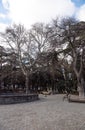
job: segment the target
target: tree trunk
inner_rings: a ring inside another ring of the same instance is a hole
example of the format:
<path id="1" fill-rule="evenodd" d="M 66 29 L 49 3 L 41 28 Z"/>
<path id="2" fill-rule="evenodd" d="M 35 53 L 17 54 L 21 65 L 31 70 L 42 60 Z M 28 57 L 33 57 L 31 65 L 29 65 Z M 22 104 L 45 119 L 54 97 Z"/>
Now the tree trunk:
<path id="1" fill-rule="evenodd" d="M 82 72 L 83 72 L 83 61 L 82 56 L 83 58 L 83 52 L 81 53 L 80 60 L 80 66 L 79 70 L 76 68 L 78 55 L 77 56 L 77 52 L 76 54 L 74 50 L 73 49 L 74 60 L 73 64 L 73 68 L 77 78 L 77 83 L 78 83 L 77 87 L 79 94 L 79 98 L 82 99 L 80 98 L 85 98 L 85 84 Z"/>
<path id="2" fill-rule="evenodd" d="M 82 85 L 79 85 L 78 88 L 79 95 L 79 99 L 84 98 L 85 98 L 84 90 Z"/>
<path id="3" fill-rule="evenodd" d="M 79 83 L 78 81 L 78 88 L 79 96 L 80 100 L 82 97 L 84 100 L 85 96 L 85 85 L 84 87 L 85 83 L 85 82 L 83 78 L 82 77 Z"/>
<path id="4" fill-rule="evenodd" d="M 26 75 L 26 83 L 25 81 L 26 89 L 26 94 L 29 94 L 30 93 L 29 88 L 29 77 L 27 73 Z"/>

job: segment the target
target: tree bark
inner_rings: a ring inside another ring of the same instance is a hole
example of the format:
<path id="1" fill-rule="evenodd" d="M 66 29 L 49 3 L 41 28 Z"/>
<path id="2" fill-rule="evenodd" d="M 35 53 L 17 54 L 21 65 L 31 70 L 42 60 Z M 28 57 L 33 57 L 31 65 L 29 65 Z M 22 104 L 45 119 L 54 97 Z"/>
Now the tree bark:
<path id="1" fill-rule="evenodd" d="M 85 82 L 83 78 L 81 78 L 79 82 L 78 80 L 78 88 L 79 96 L 80 100 L 81 98 L 85 98 L 85 85 L 84 87 Z"/>
<path id="2" fill-rule="evenodd" d="M 83 53 L 81 54 L 80 61 L 80 69 L 78 71 L 76 67 L 77 61 L 77 53 L 73 51 L 74 59 L 73 65 L 74 71 L 76 75 L 77 79 L 77 87 L 79 94 L 79 95 L 80 100 L 81 98 L 85 98 L 85 85 L 84 87 L 85 82 L 82 74 L 83 69 L 82 58 Z"/>
<path id="3" fill-rule="evenodd" d="M 26 74 L 26 83 L 25 81 L 26 89 L 26 94 L 29 94 L 30 93 L 29 84 L 29 76 L 30 75 Z"/>

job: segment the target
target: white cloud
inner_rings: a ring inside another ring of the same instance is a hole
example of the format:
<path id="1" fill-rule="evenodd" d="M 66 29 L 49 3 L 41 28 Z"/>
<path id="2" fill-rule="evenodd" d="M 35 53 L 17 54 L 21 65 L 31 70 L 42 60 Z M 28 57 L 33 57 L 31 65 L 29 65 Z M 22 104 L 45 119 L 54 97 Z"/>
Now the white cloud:
<path id="1" fill-rule="evenodd" d="M 72 0 L 3 0 L 4 7 L 7 9 L 8 9 L 9 13 L 9 17 L 11 18 L 13 22 L 17 23 L 21 23 L 29 27 L 36 22 L 49 22 L 51 19 L 56 17 L 57 16 L 72 16 L 75 12 L 76 8 L 74 4 L 70 1 Z"/>
<path id="2" fill-rule="evenodd" d="M 0 18 L 5 18 L 7 16 L 1 13 L 0 14 Z"/>
<path id="3" fill-rule="evenodd" d="M 3 23 L 0 23 L 0 32 L 4 32 L 5 30 L 8 25 Z"/>
<path id="4" fill-rule="evenodd" d="M 85 3 L 84 5 L 80 7 L 77 14 L 77 18 L 81 21 L 85 21 Z"/>

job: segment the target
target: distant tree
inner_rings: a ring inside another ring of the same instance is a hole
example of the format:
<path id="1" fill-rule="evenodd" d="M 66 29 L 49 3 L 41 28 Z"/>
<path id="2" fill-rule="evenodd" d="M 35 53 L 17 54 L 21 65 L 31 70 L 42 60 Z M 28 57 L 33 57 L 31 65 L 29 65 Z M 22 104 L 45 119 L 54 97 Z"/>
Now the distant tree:
<path id="1" fill-rule="evenodd" d="M 0 89 L 2 87 L 3 81 L 3 77 L 2 79 L 3 75 L 3 65 L 5 62 L 5 58 L 4 58 L 6 55 L 5 48 L 2 46 L 0 46 Z"/>

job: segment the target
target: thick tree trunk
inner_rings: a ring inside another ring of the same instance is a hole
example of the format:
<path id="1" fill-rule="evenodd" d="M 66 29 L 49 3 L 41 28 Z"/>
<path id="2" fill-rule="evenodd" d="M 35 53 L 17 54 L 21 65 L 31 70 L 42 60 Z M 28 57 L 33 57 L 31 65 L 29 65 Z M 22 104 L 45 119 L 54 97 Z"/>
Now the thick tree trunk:
<path id="1" fill-rule="evenodd" d="M 85 84 L 82 72 L 83 72 L 83 61 L 82 56 L 83 58 L 83 52 L 81 53 L 80 58 L 80 66 L 79 71 L 76 66 L 77 64 L 77 60 L 78 56 L 76 52 L 73 50 L 74 60 L 73 64 L 73 68 L 77 78 L 77 87 L 79 94 L 79 98 L 82 99 L 80 98 L 85 98 Z"/>
<path id="2" fill-rule="evenodd" d="M 85 98 L 85 95 L 84 90 L 82 85 L 79 85 L 78 88 L 79 96 L 80 100 L 81 98 Z"/>
<path id="3" fill-rule="evenodd" d="M 85 85 L 84 87 L 85 83 L 83 78 L 82 77 L 80 81 L 82 82 L 78 83 L 78 88 L 79 96 L 80 100 L 81 98 L 85 98 Z"/>

